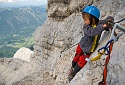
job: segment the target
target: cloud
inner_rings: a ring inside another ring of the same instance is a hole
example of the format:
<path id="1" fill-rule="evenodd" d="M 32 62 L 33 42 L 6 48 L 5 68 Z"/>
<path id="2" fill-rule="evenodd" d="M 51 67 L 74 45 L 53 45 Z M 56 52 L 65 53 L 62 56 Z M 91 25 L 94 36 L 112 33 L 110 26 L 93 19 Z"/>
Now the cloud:
<path id="1" fill-rule="evenodd" d="M 43 5 L 47 4 L 47 0 L 0 0 L 0 4 L 4 4 L 2 3 L 6 4 L 7 3 L 8 5 L 8 1 L 12 6 L 13 4 L 12 3 L 16 4 L 14 3 L 21 4 L 26 4 L 30 5 L 28 4 L 35 5 L 33 4 L 37 5 L 35 4 L 39 5 L 37 4 L 42 5 Z"/>
<path id="2" fill-rule="evenodd" d="M 0 0 L 0 2 L 12 2 L 25 1 L 30 1 L 43 2 L 47 2 L 47 0 Z"/>
<path id="3" fill-rule="evenodd" d="M 26 1 L 24 0 L 14 0 L 17 1 Z"/>
<path id="4" fill-rule="evenodd" d="M 4 2 L 15 2 L 12 0 L 4 0 Z"/>
<path id="5" fill-rule="evenodd" d="M 0 2 L 14 2 L 14 0 L 0 0 Z"/>
<path id="6" fill-rule="evenodd" d="M 4 0 L 0 0 L 0 2 L 4 2 Z"/>

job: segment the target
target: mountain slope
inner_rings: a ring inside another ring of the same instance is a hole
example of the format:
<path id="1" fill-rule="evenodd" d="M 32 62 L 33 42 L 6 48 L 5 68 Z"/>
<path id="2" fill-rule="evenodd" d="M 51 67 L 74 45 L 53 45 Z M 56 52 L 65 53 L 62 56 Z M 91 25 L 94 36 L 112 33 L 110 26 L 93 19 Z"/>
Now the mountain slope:
<path id="1" fill-rule="evenodd" d="M 0 57 L 12 57 L 15 52 L 21 47 L 23 47 L 26 43 L 28 41 L 30 41 L 26 44 L 29 46 L 27 47 L 32 47 L 34 43 L 33 37 L 31 37 L 36 29 L 38 27 L 42 25 L 46 19 L 47 18 L 46 15 L 46 6 L 41 6 L 37 7 L 33 6 L 26 6 L 28 7 L 14 8 L 1 8 L 0 11 L 0 51 L 1 49 L 0 53 Z"/>
<path id="2" fill-rule="evenodd" d="M 47 8 L 43 7 L 23 7 L 21 8 L 7 8 L 3 10 L 0 11 L 0 21 L 1 25 L 0 30 L 1 30 L 0 34 L 7 33 L 7 32 L 10 33 L 14 33 L 16 30 L 16 32 L 20 32 L 20 30 L 26 27 L 30 27 L 36 25 L 34 26 L 39 26 L 43 24 L 43 23 L 46 19 L 46 11 L 45 9 Z"/>

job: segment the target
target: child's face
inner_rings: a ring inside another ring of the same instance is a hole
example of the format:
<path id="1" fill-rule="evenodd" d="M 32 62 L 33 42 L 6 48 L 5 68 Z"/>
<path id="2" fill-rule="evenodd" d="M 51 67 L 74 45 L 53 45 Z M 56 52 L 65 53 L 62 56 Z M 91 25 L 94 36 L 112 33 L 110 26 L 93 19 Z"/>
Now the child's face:
<path id="1" fill-rule="evenodd" d="M 82 15 L 84 22 L 84 24 L 89 25 L 91 23 L 90 20 L 90 15 L 86 14 L 83 13 Z"/>
<path id="2" fill-rule="evenodd" d="M 89 25 L 90 23 L 90 22 L 89 18 L 85 17 L 84 19 L 83 17 L 84 23 L 85 25 Z"/>

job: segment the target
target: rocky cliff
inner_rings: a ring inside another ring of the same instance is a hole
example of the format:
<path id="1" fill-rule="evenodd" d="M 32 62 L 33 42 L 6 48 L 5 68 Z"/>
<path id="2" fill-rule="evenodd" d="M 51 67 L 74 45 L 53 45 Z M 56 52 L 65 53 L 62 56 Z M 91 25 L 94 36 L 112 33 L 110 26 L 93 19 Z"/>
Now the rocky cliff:
<path id="1" fill-rule="evenodd" d="M 76 45 L 69 49 L 65 50 L 64 49 L 68 48 L 73 45 L 79 42 L 79 41 L 83 35 L 84 32 L 82 31 L 83 21 L 81 15 L 81 11 L 84 7 L 88 5 L 92 5 L 92 4 L 98 7 L 101 11 L 101 19 L 103 19 L 109 15 L 113 16 L 114 17 L 116 21 L 122 19 L 125 15 L 125 0 L 87 0 L 89 1 L 83 0 L 78 0 L 80 1 L 72 0 L 48 0 L 47 13 L 48 11 L 48 18 L 46 22 L 39 28 L 35 31 L 34 36 L 35 42 L 33 55 L 31 55 L 30 60 L 30 62 L 26 62 L 21 60 L 9 59 L 1 59 L 0 64 L 1 68 L 5 68 L 4 69 L 0 69 L 0 80 L 1 84 L 10 85 L 84 85 L 97 85 L 98 83 L 102 78 L 103 69 L 105 58 L 107 56 L 103 56 L 100 60 L 93 62 L 87 63 L 85 67 L 77 74 L 71 82 L 68 82 L 67 77 L 71 65 L 72 57 L 73 59 L 75 53 Z M 124 85 L 125 81 L 124 82 L 125 77 L 123 76 L 125 72 L 125 66 L 124 68 L 125 60 L 125 55 L 124 50 L 125 42 L 124 44 L 125 39 L 125 35 L 124 35 L 119 38 L 119 41 L 114 44 L 113 50 L 112 52 L 111 59 L 108 66 L 108 72 L 107 85 Z M 97 49 L 92 55 L 91 57 L 97 55 L 97 50 L 101 47 L 105 45 L 109 38 L 111 32 L 104 32 L 104 34 L 101 39 L 100 43 Z M 125 26 L 124 21 L 121 25 Z"/>

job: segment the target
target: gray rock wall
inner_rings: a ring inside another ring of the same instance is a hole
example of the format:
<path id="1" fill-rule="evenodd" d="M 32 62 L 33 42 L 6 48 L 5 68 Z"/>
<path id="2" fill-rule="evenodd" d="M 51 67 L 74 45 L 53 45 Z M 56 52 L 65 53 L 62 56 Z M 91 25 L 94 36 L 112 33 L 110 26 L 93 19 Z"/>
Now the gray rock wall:
<path id="1" fill-rule="evenodd" d="M 36 45 L 34 46 L 35 50 L 34 53 L 34 57 L 36 60 L 36 62 L 38 58 L 38 65 L 33 66 L 37 68 L 40 64 L 40 68 L 44 71 L 48 71 L 53 78 L 55 78 L 55 81 L 57 85 L 64 85 L 68 84 L 67 77 L 69 69 L 71 65 L 72 58 L 74 57 L 75 51 L 76 46 L 62 53 L 61 58 L 60 56 L 60 52 L 64 50 L 65 48 L 69 47 L 74 44 L 78 42 L 80 42 L 79 41 L 83 35 L 84 32 L 82 32 L 83 21 L 81 15 L 80 11 L 87 5 L 93 4 L 97 6 L 101 11 L 101 19 L 103 19 L 110 15 L 114 17 L 116 21 L 124 17 L 125 15 L 124 16 L 125 8 L 124 10 L 125 2 L 125 1 L 121 0 L 117 1 L 117 0 L 93 0 L 86 1 L 82 0 L 76 1 L 71 0 L 66 2 L 63 0 L 59 0 L 53 1 L 55 0 L 49 0 L 48 3 L 47 12 L 48 10 L 48 19 L 41 28 L 37 29 L 35 33 L 35 37 Z M 86 65 L 86 67 L 81 70 L 71 82 L 69 85 L 83 85 L 81 84 L 88 85 L 97 85 L 97 83 L 101 80 L 102 76 L 104 61 L 104 60 L 106 56 L 103 56 L 101 60 Z M 118 83 L 119 84 L 123 85 L 124 82 L 121 80 L 123 82 L 115 82 L 113 81 L 114 77 L 109 76 L 107 82 L 108 80 L 109 85 L 114 85 Z M 100 42 L 100 47 L 104 45 L 107 41 L 109 37 L 107 36 L 104 37 L 106 38 L 101 44 Z M 114 79 L 118 81 L 118 76 L 119 74 L 120 76 L 120 71 L 118 75 L 116 75 L 116 73 L 110 74 L 117 76 L 117 79 Z M 110 64 L 109 63 L 109 67 L 115 66 L 116 65 Z M 95 53 L 93 53 L 93 56 L 98 55 Z M 123 70 L 121 72 L 122 73 L 125 71 Z M 120 53 L 119 56 L 121 55 Z M 90 70 L 87 69 L 89 68 Z"/>
<path id="2" fill-rule="evenodd" d="M 73 0 L 48 0 L 48 4 L 47 8 L 48 16 L 49 19 L 58 20 L 62 20 L 70 16 L 71 14 L 81 12 L 81 11 L 83 8 L 84 7 L 87 5 L 89 5 L 93 4 L 94 0 L 86 0 L 88 1 L 84 0 L 77 0 L 79 1 Z"/>

